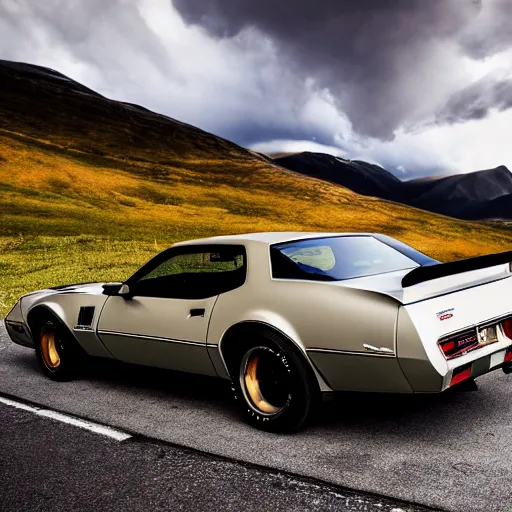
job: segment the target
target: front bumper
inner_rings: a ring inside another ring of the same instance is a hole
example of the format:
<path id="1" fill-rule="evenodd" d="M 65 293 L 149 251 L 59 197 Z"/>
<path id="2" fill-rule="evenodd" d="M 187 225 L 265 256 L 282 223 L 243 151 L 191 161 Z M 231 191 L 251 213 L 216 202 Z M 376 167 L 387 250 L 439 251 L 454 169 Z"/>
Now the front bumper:
<path id="1" fill-rule="evenodd" d="M 5 323 L 8 335 L 13 342 L 19 345 L 29 348 L 34 348 L 34 344 L 32 338 L 28 329 L 23 323 L 10 320 L 6 320 Z"/>
<path id="2" fill-rule="evenodd" d="M 22 313 L 21 303 L 22 299 L 20 299 L 6 316 L 5 323 L 8 335 L 13 342 L 22 346 L 30 348 L 34 348 L 33 340 L 29 329 L 27 326 Z"/>

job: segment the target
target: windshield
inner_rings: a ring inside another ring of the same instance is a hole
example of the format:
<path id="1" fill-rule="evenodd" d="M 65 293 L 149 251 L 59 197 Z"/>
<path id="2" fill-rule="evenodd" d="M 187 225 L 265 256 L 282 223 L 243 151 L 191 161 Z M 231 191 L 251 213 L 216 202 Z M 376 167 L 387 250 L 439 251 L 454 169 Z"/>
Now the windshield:
<path id="1" fill-rule="evenodd" d="M 372 236 L 342 236 L 303 240 L 279 244 L 271 246 L 272 275 L 276 278 L 302 279 L 335 281 L 384 273 L 418 267 L 419 264 L 392 247 L 378 240 Z"/>

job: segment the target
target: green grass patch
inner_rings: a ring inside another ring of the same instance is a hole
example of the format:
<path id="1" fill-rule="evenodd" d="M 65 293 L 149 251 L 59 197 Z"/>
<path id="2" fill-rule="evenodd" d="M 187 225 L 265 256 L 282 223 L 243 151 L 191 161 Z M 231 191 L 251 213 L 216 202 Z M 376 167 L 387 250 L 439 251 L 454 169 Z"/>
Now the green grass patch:
<path id="1" fill-rule="evenodd" d="M 153 243 L 116 241 L 102 238 L 77 236 L 69 237 L 56 237 L 0 238 L 0 317 L 4 316 L 21 295 L 34 290 L 71 283 L 102 281 L 117 281 L 126 279 L 146 261 L 165 247 Z"/>

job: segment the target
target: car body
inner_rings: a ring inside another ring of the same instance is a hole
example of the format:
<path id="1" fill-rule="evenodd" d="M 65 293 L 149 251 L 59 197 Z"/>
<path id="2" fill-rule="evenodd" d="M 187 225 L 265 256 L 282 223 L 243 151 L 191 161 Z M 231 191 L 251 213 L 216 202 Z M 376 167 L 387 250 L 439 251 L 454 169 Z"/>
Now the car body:
<path id="1" fill-rule="evenodd" d="M 51 351 L 58 350 L 41 327 L 49 319 L 66 331 L 65 335 L 86 355 L 228 379 L 235 383 L 248 414 L 257 421 L 269 421 L 276 410 L 264 400 L 256 375 L 264 347 L 285 361 L 284 371 L 300 366 L 294 380 L 309 379 L 308 390 L 316 394 L 344 391 L 406 393 L 436 393 L 497 368 L 509 369 L 512 358 L 512 252 L 442 264 L 390 237 L 369 233 L 285 233 L 277 232 L 217 237 L 178 243 L 154 258 L 124 283 L 96 283 L 64 286 L 23 295 L 6 317 L 6 328 L 13 342 L 37 350 L 44 370 L 52 378 Z M 286 379 L 270 360 L 267 370 L 267 394 L 272 394 Z M 245 370 L 238 370 L 245 349 L 256 346 L 263 347 L 257 355 L 245 361 Z M 266 341 L 246 342 L 259 337 L 254 333 L 265 333 Z M 262 407 L 255 406 L 254 393 L 262 399 Z"/>

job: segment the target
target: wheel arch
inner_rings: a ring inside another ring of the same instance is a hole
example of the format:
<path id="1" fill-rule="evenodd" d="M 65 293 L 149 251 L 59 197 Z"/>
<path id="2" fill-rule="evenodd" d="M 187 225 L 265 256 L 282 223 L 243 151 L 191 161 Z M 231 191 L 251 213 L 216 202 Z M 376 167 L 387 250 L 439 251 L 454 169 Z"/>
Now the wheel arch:
<path id="1" fill-rule="evenodd" d="M 227 373 L 231 377 L 233 363 L 237 361 L 237 358 L 243 356 L 243 350 L 249 345 L 249 341 L 238 343 L 235 341 L 242 335 L 249 333 L 253 336 L 255 332 L 262 331 L 270 332 L 277 336 L 291 348 L 303 361 L 308 369 L 310 369 L 312 378 L 316 381 L 320 392 L 330 392 L 332 390 L 318 371 L 308 356 L 304 347 L 297 341 L 277 327 L 269 323 L 259 320 L 245 320 L 237 323 L 228 328 L 222 336 L 218 345 L 219 352 Z"/>
<path id="2" fill-rule="evenodd" d="M 71 334 L 72 338 L 76 341 L 75 337 L 62 318 L 62 308 L 58 307 L 58 305 L 52 305 L 45 303 L 41 304 L 37 304 L 30 309 L 27 314 L 27 325 L 30 331 L 31 336 L 34 339 L 35 332 L 34 331 L 37 326 L 37 322 L 42 320 L 45 317 L 51 316 L 64 328 Z"/>

